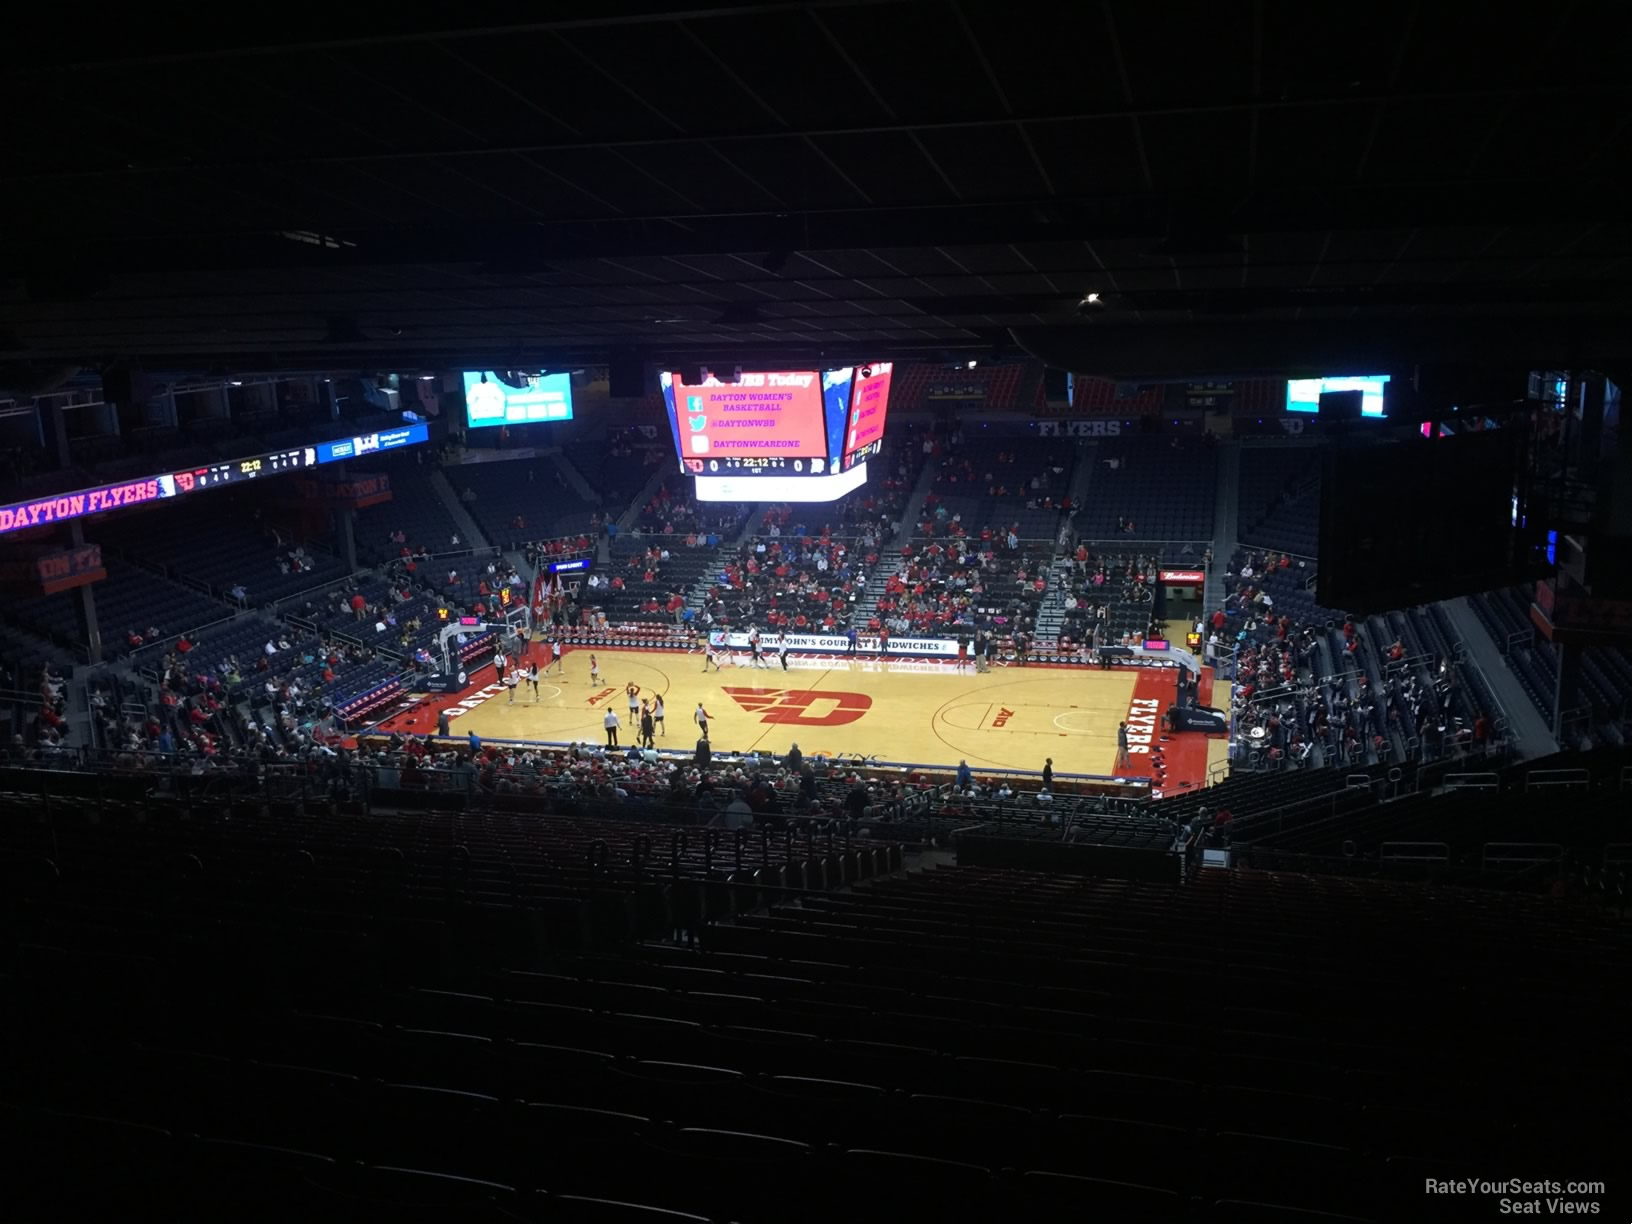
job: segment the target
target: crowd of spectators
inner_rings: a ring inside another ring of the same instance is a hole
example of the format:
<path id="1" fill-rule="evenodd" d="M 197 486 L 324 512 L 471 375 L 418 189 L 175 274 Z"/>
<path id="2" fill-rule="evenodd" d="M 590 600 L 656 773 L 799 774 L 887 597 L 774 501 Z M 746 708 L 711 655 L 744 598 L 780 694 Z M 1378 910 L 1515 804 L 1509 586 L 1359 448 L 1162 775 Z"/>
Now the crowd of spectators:
<path id="1" fill-rule="evenodd" d="M 1455 715 L 1465 700 L 1459 668 L 1443 655 L 1423 662 L 1419 670 L 1399 636 L 1375 648 L 1363 624 L 1339 612 L 1318 608 L 1313 618 L 1297 619 L 1278 607 L 1267 585 L 1274 575 L 1295 569 L 1298 563 L 1286 553 L 1245 553 L 1224 606 L 1212 613 L 1205 628 L 1207 656 L 1225 662 L 1235 681 L 1231 699 L 1238 754 L 1265 768 L 1338 763 L 1348 766 L 1387 762 L 1414 745 L 1425 759 L 1471 747 L 1483 749 L 1491 735 L 1490 723 L 1481 712 L 1470 720 Z"/>
<path id="2" fill-rule="evenodd" d="M 1046 555 L 1029 555 L 1017 545 L 1013 551 L 990 537 L 982 541 L 953 536 L 944 543 L 936 539 L 914 541 L 901 547 L 895 573 L 887 578 L 874 610 L 870 629 L 883 629 L 893 636 L 938 634 L 989 628 L 1020 641 L 1034 632 L 1037 611 L 1048 584 Z"/>
<path id="3" fill-rule="evenodd" d="M 759 825 L 781 826 L 790 817 L 843 820 L 853 827 L 886 823 L 922 813 L 933 800 L 938 788 L 915 776 L 886 782 L 864 776 L 859 770 L 877 762 L 805 755 L 795 743 L 783 757 L 762 752 L 716 753 L 704 738 L 691 753 L 679 757 L 648 747 L 611 748 L 578 742 L 561 751 L 484 743 L 473 734 L 464 743 L 395 734 L 382 744 L 359 743 L 356 764 L 367 771 L 374 785 L 391 788 L 449 788 L 502 796 L 528 796 L 552 799 L 561 807 L 590 803 L 699 812 L 709 824 L 730 829 Z"/>
<path id="4" fill-rule="evenodd" d="M 34 759 L 49 759 L 69 748 L 74 738 L 69 721 L 67 703 L 67 682 L 62 672 L 45 663 L 30 669 L 34 674 L 31 679 L 20 670 L 14 675 L 0 676 L 0 687 L 18 693 L 29 693 L 31 700 L 17 705 L 13 714 L 10 746 L 14 754 L 22 754 Z"/>
<path id="5" fill-rule="evenodd" d="M 721 540 L 730 540 L 740 529 L 752 510 L 750 504 L 699 502 L 691 488 L 674 489 L 665 481 L 641 509 L 635 520 L 633 532 L 638 535 L 650 535 L 694 537 L 702 541 L 713 539 L 715 543 L 702 545 L 715 548 Z"/>
<path id="6" fill-rule="evenodd" d="M 1065 484 L 1070 469 L 1053 456 L 1023 455 L 1015 448 L 1001 446 L 989 455 L 967 453 L 963 447 L 962 430 L 958 429 L 950 435 L 934 481 L 933 492 L 944 495 L 968 495 L 1018 501 L 1028 510 L 1055 510 L 1068 514 L 1075 508 Z"/>
<path id="7" fill-rule="evenodd" d="M 1062 651 L 1111 645 L 1130 645 L 1145 638 L 1165 636 L 1165 626 L 1155 618 L 1155 595 L 1164 558 L 1154 553 L 1097 552 L 1085 542 L 1078 544 L 1070 556 L 1070 568 L 1063 584 L 1063 618 L 1058 636 Z M 1203 567 L 1211 565 L 1210 550 L 1202 558 Z"/>
<path id="8" fill-rule="evenodd" d="M 743 543 L 723 564 L 706 593 L 700 618 L 703 628 L 758 625 L 781 631 L 831 631 L 847 627 L 853 606 L 867 582 L 867 574 L 879 563 L 879 540 L 872 528 L 864 528 L 856 539 L 847 540 L 824 528 L 820 535 L 792 534 L 760 537 Z"/>
<path id="9" fill-rule="evenodd" d="M 260 759 L 330 740 L 340 732 L 335 705 L 352 673 L 362 668 L 377 672 L 378 652 L 365 644 L 301 635 L 288 626 L 268 626 L 266 642 L 249 658 L 230 652 L 210 659 L 195 657 L 193 645 L 184 635 L 166 655 L 157 683 L 135 702 L 104 684 L 91 685 L 90 705 L 98 742 L 105 747 L 132 752 L 150 752 L 199 759 Z"/>

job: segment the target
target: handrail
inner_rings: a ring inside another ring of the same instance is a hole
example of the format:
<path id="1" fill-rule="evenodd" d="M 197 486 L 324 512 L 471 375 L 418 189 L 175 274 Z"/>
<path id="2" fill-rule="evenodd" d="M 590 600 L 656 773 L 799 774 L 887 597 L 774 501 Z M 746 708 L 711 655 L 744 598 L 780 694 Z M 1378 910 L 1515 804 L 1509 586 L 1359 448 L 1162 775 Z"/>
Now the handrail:
<path id="1" fill-rule="evenodd" d="M 245 609 L 234 610 L 215 620 L 204 623 L 158 640 L 154 642 L 144 642 L 142 646 L 128 652 L 126 657 L 132 667 L 137 667 L 138 656 L 147 656 L 161 648 L 170 646 L 184 637 L 191 637 L 220 626 L 237 618 Z"/>
<path id="2" fill-rule="evenodd" d="M 1441 842 L 1384 842 L 1379 847 L 1379 862 L 1448 862 L 1450 855 L 1449 844 Z M 1436 851 L 1431 853 L 1423 853 L 1429 850 Z"/>
<path id="3" fill-rule="evenodd" d="M 1590 789 L 1591 783 L 1591 776 L 1588 770 L 1581 768 L 1575 769 L 1556 769 L 1534 770 L 1525 775 L 1524 788 L 1527 791 L 1533 788 Z"/>
<path id="4" fill-rule="evenodd" d="M 1480 773 L 1470 773 L 1448 774 L 1441 780 L 1445 790 L 1500 790 L 1500 778 L 1495 772 L 1482 772 Z"/>
<path id="5" fill-rule="evenodd" d="M 1486 843 L 1481 848 L 1480 857 L 1481 871 L 1491 864 L 1522 864 L 1528 867 L 1539 863 L 1556 862 L 1563 858 L 1564 846 L 1558 843 Z"/>

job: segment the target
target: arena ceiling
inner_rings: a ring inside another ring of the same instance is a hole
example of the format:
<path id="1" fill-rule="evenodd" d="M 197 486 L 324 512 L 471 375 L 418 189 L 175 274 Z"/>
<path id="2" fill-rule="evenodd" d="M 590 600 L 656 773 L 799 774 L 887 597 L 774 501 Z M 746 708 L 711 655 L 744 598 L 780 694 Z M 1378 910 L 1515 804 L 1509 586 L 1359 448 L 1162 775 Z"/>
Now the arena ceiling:
<path id="1" fill-rule="evenodd" d="M 1624 167 L 1632 163 L 1625 6 L 1565 2 L 1522 8 L 1508 25 L 1487 6 L 1390 0 L 1362 5 L 1255 2 L 1184 6 L 1113 0 L 1030 8 L 999 0 L 723 5 L 688 10 L 611 1 L 550 7 L 548 19 L 505 27 L 338 8 L 312 31 L 279 17 L 260 27 L 13 29 L 0 177 L 0 363 L 13 370 L 130 361 L 155 369 L 316 369 L 602 362 L 616 349 L 662 359 L 963 356 L 1028 348 L 1091 374 L 1280 369 L 1373 345 L 1376 351 L 1591 359 L 1630 343 L 1625 292 L 1632 242 Z"/>

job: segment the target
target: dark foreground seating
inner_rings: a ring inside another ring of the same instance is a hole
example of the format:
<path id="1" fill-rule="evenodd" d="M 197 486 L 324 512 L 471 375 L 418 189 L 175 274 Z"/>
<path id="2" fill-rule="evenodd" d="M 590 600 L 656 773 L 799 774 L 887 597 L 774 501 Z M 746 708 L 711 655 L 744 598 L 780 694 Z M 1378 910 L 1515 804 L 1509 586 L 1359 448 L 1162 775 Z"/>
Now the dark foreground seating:
<path id="1" fill-rule="evenodd" d="M 1627 975 L 1627 932 L 1597 912 L 1526 896 L 1256 873 L 1204 873 L 1190 884 L 1096 880 L 964 867 L 873 877 L 846 891 L 813 891 L 761 876 L 741 899 L 688 848 L 670 866 L 657 828 L 481 816 L 368 817 L 240 806 L 214 815 L 162 803 L 97 811 L 16 798 L 1 834 L 6 922 L 0 949 L 0 1033 L 11 1053 L 0 1108 L 12 1140 L 7 1219 L 105 1218 L 137 1209 L 153 1218 L 676 1221 L 899 1220 L 904 1209 L 946 1219 L 1206 1221 L 1459 1218 L 1423 1196 L 1424 1176 L 1612 1177 L 1626 1084 L 1609 985 Z M 679 880 L 699 880 L 711 920 L 673 904 Z M 645 854 L 658 841 L 655 871 L 619 867 Z"/>

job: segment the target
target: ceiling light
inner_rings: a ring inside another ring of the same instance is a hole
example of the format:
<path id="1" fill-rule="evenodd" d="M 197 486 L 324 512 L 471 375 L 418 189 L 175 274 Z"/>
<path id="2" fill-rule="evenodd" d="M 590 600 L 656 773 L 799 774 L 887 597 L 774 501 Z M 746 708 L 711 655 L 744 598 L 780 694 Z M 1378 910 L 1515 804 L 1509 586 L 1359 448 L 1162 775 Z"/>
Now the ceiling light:
<path id="1" fill-rule="evenodd" d="M 966 363 L 966 368 L 972 370 L 977 368 L 978 362 L 974 359 L 969 359 Z"/>

